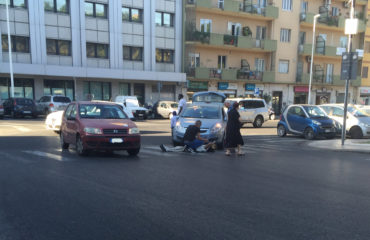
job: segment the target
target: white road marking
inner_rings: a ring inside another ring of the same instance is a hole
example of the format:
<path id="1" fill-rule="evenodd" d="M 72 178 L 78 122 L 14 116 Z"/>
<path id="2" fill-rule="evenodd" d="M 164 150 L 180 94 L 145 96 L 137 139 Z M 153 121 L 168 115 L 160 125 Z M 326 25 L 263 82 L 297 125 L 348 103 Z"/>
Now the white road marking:
<path id="1" fill-rule="evenodd" d="M 12 126 L 19 131 L 24 132 L 30 132 L 31 130 L 31 129 L 21 126 Z"/>
<path id="2" fill-rule="evenodd" d="M 60 155 L 48 153 L 47 152 L 35 151 L 24 151 L 22 152 L 30 154 L 43 157 L 47 158 L 51 158 L 51 159 L 59 161 L 70 161 L 71 159 L 65 157 Z"/>

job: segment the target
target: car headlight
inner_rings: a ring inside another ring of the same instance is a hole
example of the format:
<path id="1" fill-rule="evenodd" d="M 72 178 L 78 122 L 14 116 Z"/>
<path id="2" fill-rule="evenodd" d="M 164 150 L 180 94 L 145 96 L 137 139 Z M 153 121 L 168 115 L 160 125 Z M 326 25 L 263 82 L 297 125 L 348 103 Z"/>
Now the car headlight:
<path id="1" fill-rule="evenodd" d="M 177 122 L 176 125 L 175 129 L 176 127 L 176 131 L 180 132 L 181 133 L 185 133 L 185 128 L 181 126 L 181 123 L 179 122 Z"/>
<path id="2" fill-rule="evenodd" d="M 312 120 L 312 123 L 319 126 L 322 125 L 321 122 L 314 120 Z"/>
<path id="3" fill-rule="evenodd" d="M 219 130 L 220 132 L 220 130 L 222 127 L 223 126 L 219 123 L 217 123 L 212 127 L 211 132 L 212 133 L 217 133 Z"/>
<path id="4" fill-rule="evenodd" d="M 129 128 L 129 134 L 139 134 L 140 132 L 138 128 Z"/>
<path id="5" fill-rule="evenodd" d="M 364 123 L 360 123 L 359 125 L 363 127 L 369 128 L 370 126 L 370 124 Z"/>
<path id="6" fill-rule="evenodd" d="M 102 134 L 102 130 L 98 128 L 85 127 L 84 129 L 85 133 L 92 134 Z"/>

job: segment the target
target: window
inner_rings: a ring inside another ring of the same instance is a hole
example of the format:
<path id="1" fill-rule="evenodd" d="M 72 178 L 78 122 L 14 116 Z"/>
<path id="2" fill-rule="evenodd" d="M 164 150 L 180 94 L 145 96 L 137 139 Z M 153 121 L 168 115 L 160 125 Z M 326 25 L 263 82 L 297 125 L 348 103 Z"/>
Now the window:
<path id="1" fill-rule="evenodd" d="M 28 53 L 30 52 L 29 43 L 29 37 L 13 36 L 11 36 L 11 42 L 12 52 L 19 52 Z M 8 41 L 8 36 L 6 35 L 2 35 L 2 47 L 3 51 L 8 51 L 9 46 Z"/>
<path id="2" fill-rule="evenodd" d="M 336 7 L 332 7 L 332 16 L 339 16 L 339 9 Z"/>
<path id="3" fill-rule="evenodd" d="M 348 39 L 346 36 L 341 36 L 340 39 L 340 47 L 342 48 L 346 48 L 347 47 Z"/>
<path id="4" fill-rule="evenodd" d="M 173 27 L 174 23 L 174 14 L 170 13 L 160 12 L 156 12 L 155 15 L 155 22 L 157 26 L 160 26 Z"/>
<path id="5" fill-rule="evenodd" d="M 173 50 L 157 49 L 156 50 L 156 62 L 161 63 L 173 63 L 174 61 L 173 57 L 174 53 L 174 51 Z"/>
<path id="6" fill-rule="evenodd" d="M 87 81 L 83 82 L 83 92 L 86 99 L 87 96 L 91 96 L 93 100 L 104 100 L 109 101 L 111 98 L 111 84 L 108 82 L 98 82 L 90 81 Z"/>
<path id="7" fill-rule="evenodd" d="M 27 0 L 8 0 L 8 3 L 10 7 L 18 7 L 27 8 Z M 0 0 L 0 5 L 4 5 L 6 4 L 6 0 Z"/>
<path id="8" fill-rule="evenodd" d="M 218 0 L 218 8 L 223 9 L 224 9 L 224 0 Z"/>
<path id="9" fill-rule="evenodd" d="M 189 53 L 189 55 L 190 63 L 189 63 L 191 68 L 199 67 L 200 65 L 200 57 L 199 53 Z"/>
<path id="10" fill-rule="evenodd" d="M 101 18 L 107 18 L 107 5 L 105 4 L 95 3 L 89 2 L 85 2 L 85 15 L 87 16 Z"/>
<path id="11" fill-rule="evenodd" d="M 44 0 L 44 7 L 45 11 L 49 11 L 61 13 L 68 13 L 69 11 L 69 1 L 67 0 Z"/>
<path id="12" fill-rule="evenodd" d="M 137 61 L 142 61 L 143 59 L 142 52 L 143 54 L 143 48 L 141 47 L 136 47 L 124 46 L 123 49 L 123 58 L 124 60 Z"/>
<path id="13" fill-rule="evenodd" d="M 283 42 L 290 42 L 291 36 L 291 29 L 286 29 L 282 28 L 280 34 L 280 41 Z"/>
<path id="14" fill-rule="evenodd" d="M 122 10 L 122 19 L 123 21 L 136 22 L 142 23 L 142 12 L 144 12 L 140 9 L 137 9 L 133 8 L 123 7 Z"/>
<path id="15" fill-rule="evenodd" d="M 101 58 L 108 59 L 108 51 L 109 47 L 108 44 L 89 43 L 88 43 L 86 43 L 86 53 L 88 58 Z"/>
<path id="16" fill-rule="evenodd" d="M 44 80 L 44 95 L 59 95 L 68 97 L 68 98 L 73 100 L 74 98 L 74 81 L 68 80 Z"/>
<path id="17" fill-rule="evenodd" d="M 33 99 L 34 97 L 34 80 L 32 79 L 23 79 L 15 78 L 14 81 L 14 96 L 17 97 L 28 98 Z M 0 78 L 0 99 L 8 99 L 10 96 L 10 89 L 11 85 L 10 80 L 9 78 Z"/>
<path id="18" fill-rule="evenodd" d="M 131 91 L 130 90 L 130 84 L 128 83 L 119 83 L 119 95 L 122 96 L 129 96 Z"/>
<path id="19" fill-rule="evenodd" d="M 226 68 L 226 56 L 218 56 L 218 69 L 222 69 Z"/>
<path id="20" fill-rule="evenodd" d="M 289 71 L 289 61 L 287 60 L 279 60 L 279 73 L 288 73 Z"/>
<path id="21" fill-rule="evenodd" d="M 305 44 L 306 36 L 306 32 L 300 32 L 299 35 L 299 44 Z"/>
<path id="22" fill-rule="evenodd" d="M 368 67 L 363 67 L 362 70 L 362 78 L 368 78 Z"/>
<path id="23" fill-rule="evenodd" d="M 210 19 L 200 19 L 200 31 L 203 32 L 208 32 L 208 33 L 212 32 L 212 20 Z"/>
<path id="24" fill-rule="evenodd" d="M 61 40 L 48 39 L 46 40 L 47 48 L 47 54 L 50 55 L 56 55 L 67 56 L 71 56 L 71 41 Z"/>
<path id="25" fill-rule="evenodd" d="M 293 0 L 282 0 L 282 10 L 291 11 L 292 9 L 292 4 Z"/>
<path id="26" fill-rule="evenodd" d="M 302 3 L 301 1 L 301 13 L 306 13 L 308 10 L 308 2 L 307 1 L 303 1 Z"/>

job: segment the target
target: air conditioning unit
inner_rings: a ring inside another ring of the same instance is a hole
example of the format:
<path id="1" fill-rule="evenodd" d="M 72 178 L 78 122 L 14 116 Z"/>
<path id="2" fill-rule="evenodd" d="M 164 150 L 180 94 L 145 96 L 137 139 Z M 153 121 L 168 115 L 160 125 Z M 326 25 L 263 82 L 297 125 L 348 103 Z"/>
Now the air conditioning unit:
<path id="1" fill-rule="evenodd" d="M 349 8 L 350 7 L 350 3 L 348 1 L 344 1 L 343 4 L 344 9 L 345 8 Z"/>

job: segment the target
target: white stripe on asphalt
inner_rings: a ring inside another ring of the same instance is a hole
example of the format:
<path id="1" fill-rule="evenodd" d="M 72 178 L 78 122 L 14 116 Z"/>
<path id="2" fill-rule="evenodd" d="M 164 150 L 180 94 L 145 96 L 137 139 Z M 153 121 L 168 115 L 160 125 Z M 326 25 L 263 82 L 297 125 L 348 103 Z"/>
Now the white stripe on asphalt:
<path id="1" fill-rule="evenodd" d="M 51 159 L 59 161 L 70 161 L 71 159 L 65 157 L 60 155 L 48 153 L 47 152 L 35 151 L 24 151 L 22 152 L 30 154 L 43 157 L 47 158 L 51 158 Z"/>
<path id="2" fill-rule="evenodd" d="M 30 132 L 31 130 L 31 129 L 21 126 L 12 126 L 19 131 L 24 132 Z"/>

